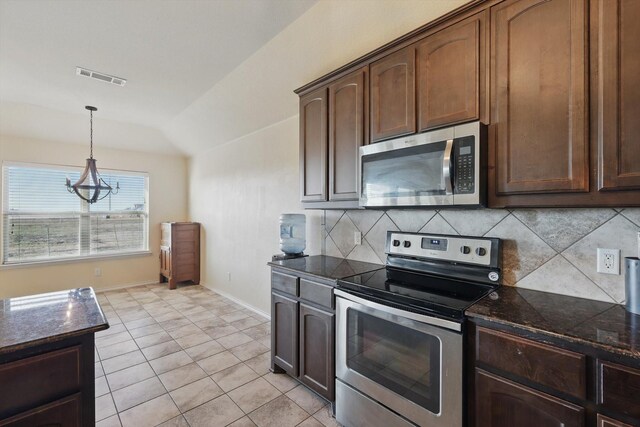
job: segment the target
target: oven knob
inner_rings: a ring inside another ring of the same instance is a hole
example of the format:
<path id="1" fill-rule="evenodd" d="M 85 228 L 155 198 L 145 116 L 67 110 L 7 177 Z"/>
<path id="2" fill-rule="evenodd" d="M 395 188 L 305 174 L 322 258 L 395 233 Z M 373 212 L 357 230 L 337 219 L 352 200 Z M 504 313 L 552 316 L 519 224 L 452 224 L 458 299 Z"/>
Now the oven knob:
<path id="1" fill-rule="evenodd" d="M 468 246 L 462 246 L 460 249 L 461 253 L 465 254 L 469 254 L 471 252 L 471 248 Z"/>
<path id="2" fill-rule="evenodd" d="M 392 244 L 393 244 L 394 247 L 398 247 L 400 245 L 400 241 L 398 240 L 393 240 Z"/>
<path id="3" fill-rule="evenodd" d="M 486 255 L 486 249 L 481 247 L 480 247 L 475 250 L 477 251 L 475 251 L 478 256 L 482 256 Z"/>
<path id="4" fill-rule="evenodd" d="M 409 241 L 405 241 L 404 240 L 403 245 L 405 248 L 409 248 L 411 246 L 411 242 Z"/>

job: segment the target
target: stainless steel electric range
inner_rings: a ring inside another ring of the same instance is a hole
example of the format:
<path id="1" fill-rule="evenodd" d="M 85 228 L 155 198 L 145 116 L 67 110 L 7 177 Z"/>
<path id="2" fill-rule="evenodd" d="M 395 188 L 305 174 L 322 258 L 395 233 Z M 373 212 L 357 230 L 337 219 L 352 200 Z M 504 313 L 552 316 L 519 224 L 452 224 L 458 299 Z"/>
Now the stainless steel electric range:
<path id="1" fill-rule="evenodd" d="M 340 280 L 335 292 L 337 311 L 336 357 L 336 419 L 345 427 L 406 426 L 457 427 L 463 426 L 463 346 L 464 310 L 499 286 L 501 279 L 501 239 L 429 234 L 388 232 L 386 244 L 386 268 Z"/>

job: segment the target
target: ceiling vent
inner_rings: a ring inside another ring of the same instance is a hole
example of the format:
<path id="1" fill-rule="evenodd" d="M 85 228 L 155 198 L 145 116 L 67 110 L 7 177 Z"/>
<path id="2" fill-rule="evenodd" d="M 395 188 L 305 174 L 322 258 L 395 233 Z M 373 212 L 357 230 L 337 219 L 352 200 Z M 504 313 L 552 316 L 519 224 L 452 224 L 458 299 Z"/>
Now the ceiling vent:
<path id="1" fill-rule="evenodd" d="M 99 80 L 103 82 L 114 84 L 120 86 L 124 86 L 128 80 L 122 78 L 91 70 L 84 68 L 80 67 L 76 67 L 76 74 L 82 76 L 91 78 Z"/>

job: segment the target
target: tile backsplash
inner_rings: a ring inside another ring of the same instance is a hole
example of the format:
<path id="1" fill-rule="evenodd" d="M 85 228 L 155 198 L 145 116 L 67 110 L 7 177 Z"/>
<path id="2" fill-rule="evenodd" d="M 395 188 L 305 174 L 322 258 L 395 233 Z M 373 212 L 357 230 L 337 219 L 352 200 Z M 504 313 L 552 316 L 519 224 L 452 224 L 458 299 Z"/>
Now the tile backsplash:
<path id="1" fill-rule="evenodd" d="M 612 209 L 553 209 L 413 210 L 325 210 L 323 254 L 338 257 L 383 264 L 386 257 L 384 249 L 387 230 L 496 237 L 503 238 L 503 283 L 509 285 L 610 302 L 624 303 L 624 276 L 596 273 L 596 251 L 597 247 L 621 249 L 621 274 L 623 270 L 624 257 L 638 256 L 638 233 L 640 229 L 640 208 Z M 362 233 L 362 245 L 354 244 L 354 234 L 357 230 Z"/>

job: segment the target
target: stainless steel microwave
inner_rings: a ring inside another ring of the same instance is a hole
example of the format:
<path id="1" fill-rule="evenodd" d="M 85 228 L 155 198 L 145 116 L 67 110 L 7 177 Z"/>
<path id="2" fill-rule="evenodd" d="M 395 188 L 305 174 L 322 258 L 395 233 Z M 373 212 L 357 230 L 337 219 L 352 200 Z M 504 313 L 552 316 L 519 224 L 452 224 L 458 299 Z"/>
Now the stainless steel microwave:
<path id="1" fill-rule="evenodd" d="M 486 126 L 478 122 L 473 122 L 418 134 L 402 137 L 361 147 L 359 154 L 359 205 L 365 207 L 420 206 L 484 206 L 486 202 Z"/>

